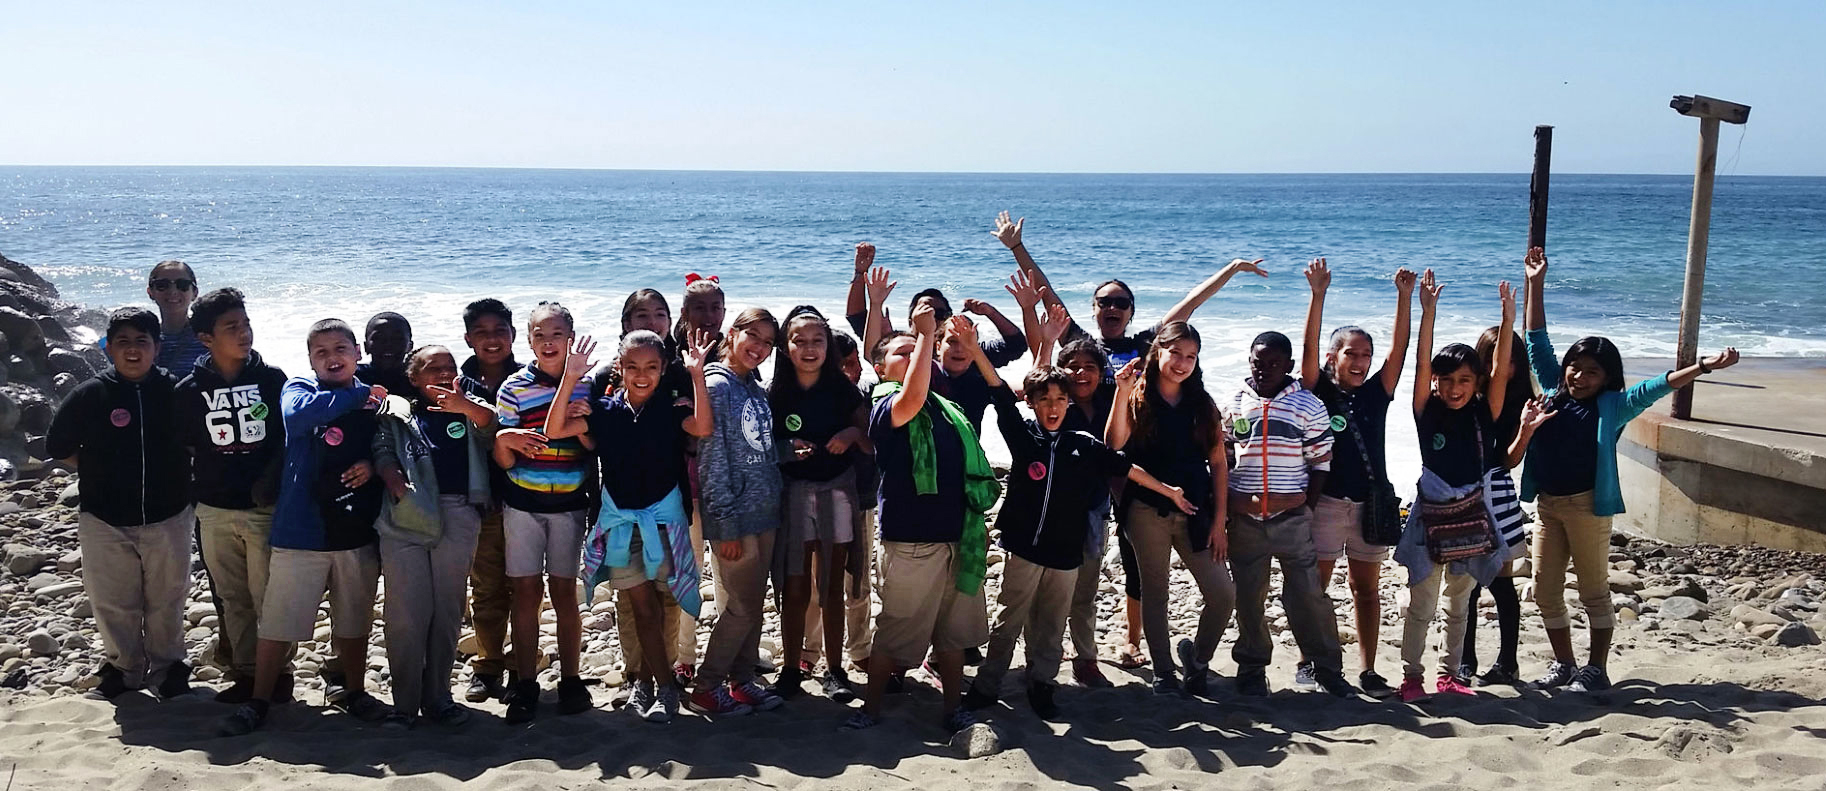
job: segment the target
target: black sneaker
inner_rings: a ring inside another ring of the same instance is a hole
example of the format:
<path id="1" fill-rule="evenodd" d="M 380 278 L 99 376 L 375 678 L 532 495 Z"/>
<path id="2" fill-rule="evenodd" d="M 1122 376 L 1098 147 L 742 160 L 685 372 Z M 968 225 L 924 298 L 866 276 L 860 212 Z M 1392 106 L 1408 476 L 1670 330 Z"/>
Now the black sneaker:
<path id="1" fill-rule="evenodd" d="M 1266 673 L 1260 668 L 1247 673 L 1239 673 L 1236 682 L 1236 689 L 1240 695 L 1252 697 L 1266 697 L 1271 693 L 1266 677 Z"/>
<path id="2" fill-rule="evenodd" d="M 112 700 L 132 690 L 124 681 L 124 673 L 118 668 L 105 662 L 97 671 L 100 682 L 94 691 L 103 699 Z"/>
<path id="3" fill-rule="evenodd" d="M 847 704 L 855 700 L 856 696 L 847 674 L 840 668 L 831 668 L 821 682 L 821 687 L 824 695 L 831 700 L 841 704 Z"/>
<path id="4" fill-rule="evenodd" d="M 515 682 L 503 695 L 503 701 L 506 705 L 504 720 L 510 724 L 519 724 L 531 721 L 536 715 L 540 691 L 537 682 L 529 679 Z"/>
<path id="5" fill-rule="evenodd" d="M 1468 663 L 1461 663 L 1458 667 L 1455 676 L 1461 683 L 1470 687 L 1478 676 L 1476 666 Z"/>
<path id="6" fill-rule="evenodd" d="M 773 693 L 783 699 L 794 699 L 803 693 L 802 685 L 805 677 L 798 666 L 790 666 L 780 672 L 773 687 Z"/>
<path id="7" fill-rule="evenodd" d="M 1483 687 L 1496 686 L 1517 686 L 1520 682 L 1516 668 L 1509 666 L 1498 664 L 1492 666 L 1476 679 L 1476 684 Z"/>
<path id="8" fill-rule="evenodd" d="M 1054 701 L 1055 686 L 1049 684 L 1038 683 L 1029 687 L 1028 698 L 1031 708 L 1038 717 L 1044 720 L 1049 720 L 1058 715 L 1058 708 Z"/>
<path id="9" fill-rule="evenodd" d="M 189 683 L 190 669 L 184 662 L 174 662 L 167 669 L 165 676 L 157 688 L 158 697 L 162 700 L 166 700 L 191 694 L 192 690 Z"/>
<path id="10" fill-rule="evenodd" d="M 281 674 L 276 679 L 270 699 L 272 704 L 286 704 L 295 701 L 294 688 L 294 677 L 290 674 Z"/>
<path id="11" fill-rule="evenodd" d="M 1184 695 L 1184 690 L 1175 672 L 1171 670 L 1157 669 L 1150 687 L 1155 695 Z"/>
<path id="12" fill-rule="evenodd" d="M 572 676 L 561 679 L 557 687 L 560 714 L 569 715 L 581 713 L 590 709 L 593 705 L 592 698 L 585 681 L 581 677 Z"/>
<path id="13" fill-rule="evenodd" d="M 973 683 L 967 690 L 961 701 L 962 708 L 973 711 L 982 709 L 994 705 L 998 702 L 998 697 L 992 694 L 981 691 Z"/>
<path id="14" fill-rule="evenodd" d="M 1313 691 L 1319 689 L 1320 685 L 1315 676 L 1315 667 L 1312 662 L 1303 660 L 1297 664 L 1293 682 L 1295 688 L 1307 691 Z"/>
<path id="15" fill-rule="evenodd" d="M 973 714 L 967 709 L 959 708 L 943 717 L 942 724 L 948 733 L 956 733 L 972 727 L 978 722 Z"/>
<path id="16" fill-rule="evenodd" d="M 333 707 L 363 722 L 380 722 L 394 713 L 393 708 L 363 690 L 347 691 L 332 703 Z"/>
<path id="17" fill-rule="evenodd" d="M 249 735 L 264 723 L 270 706 L 264 701 L 253 699 L 239 707 L 221 723 L 218 729 L 218 736 L 228 737 Z"/>
<path id="18" fill-rule="evenodd" d="M 231 686 L 218 692 L 214 698 L 216 702 L 238 706 L 251 700 L 254 684 L 252 678 L 244 678 L 234 682 Z"/>
<path id="19" fill-rule="evenodd" d="M 1611 689 L 1611 683 L 1604 668 L 1593 665 L 1589 665 L 1579 669 L 1575 674 L 1572 680 L 1565 688 L 1570 692 L 1596 692 Z"/>
<path id="20" fill-rule="evenodd" d="M 972 667 L 980 665 L 985 659 L 980 647 L 971 647 L 964 650 L 963 665 Z"/>
<path id="21" fill-rule="evenodd" d="M 1207 664 L 1196 661 L 1196 645 L 1191 640 L 1183 639 L 1177 645 L 1177 655 L 1184 672 L 1183 690 L 1188 694 L 1199 697 L 1206 697 L 1209 692 L 1209 675 Z"/>
<path id="22" fill-rule="evenodd" d="M 1571 683 L 1577 671 L 1576 667 L 1572 663 L 1555 661 L 1550 664 L 1547 674 L 1530 685 L 1536 690 L 1545 690 L 1563 687 Z"/>
<path id="23" fill-rule="evenodd" d="M 478 673 L 473 675 L 465 693 L 465 701 L 472 703 L 479 703 L 500 698 L 507 691 L 502 682 L 502 677 L 497 674 L 484 674 Z"/>
<path id="24" fill-rule="evenodd" d="M 1313 672 L 1316 685 L 1335 697 L 1346 698 L 1354 697 L 1358 694 L 1358 690 L 1350 685 L 1341 673 L 1332 670 L 1315 668 Z"/>
<path id="25" fill-rule="evenodd" d="M 1394 697 L 1398 693 L 1396 689 L 1389 685 L 1385 678 L 1372 670 L 1364 670 L 1359 677 L 1359 686 L 1364 694 L 1376 699 L 1386 699 Z"/>
<path id="26" fill-rule="evenodd" d="M 885 694 L 907 694 L 909 686 L 904 671 L 890 674 L 885 684 Z"/>

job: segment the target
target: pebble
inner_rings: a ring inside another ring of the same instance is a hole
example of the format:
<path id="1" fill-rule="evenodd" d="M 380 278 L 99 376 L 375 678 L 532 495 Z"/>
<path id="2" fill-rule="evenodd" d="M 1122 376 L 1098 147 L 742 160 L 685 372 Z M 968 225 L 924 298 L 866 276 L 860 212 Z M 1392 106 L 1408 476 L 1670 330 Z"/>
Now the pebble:
<path id="1" fill-rule="evenodd" d="M 1815 632 L 1805 624 L 1798 622 L 1792 622 L 1781 627 L 1771 640 L 1776 644 L 1787 647 L 1794 647 L 1818 645 L 1822 642 Z"/>
<path id="2" fill-rule="evenodd" d="M 62 580 L 55 573 L 49 572 L 39 573 L 31 577 L 26 584 L 25 590 L 30 593 L 34 593 L 51 586 L 58 584 Z"/>
<path id="3" fill-rule="evenodd" d="M 1760 609 L 1748 604 L 1739 604 L 1732 608 L 1729 615 L 1733 622 L 1749 627 L 1753 627 L 1761 625 L 1771 625 L 1779 628 L 1789 622 L 1788 619 L 1782 618 L 1770 612 Z"/>
<path id="4" fill-rule="evenodd" d="M 60 647 L 56 639 L 47 631 L 41 629 L 30 633 L 27 637 L 27 647 L 34 656 L 53 657 L 59 653 Z"/>
<path id="5" fill-rule="evenodd" d="M 48 551 L 20 544 L 6 544 L 5 549 L 7 571 L 14 576 L 29 576 L 42 566 L 51 561 L 54 555 Z"/>
<path id="6" fill-rule="evenodd" d="M 87 650 L 90 646 L 90 641 L 82 634 L 78 632 L 71 632 L 64 635 L 60 642 L 61 648 L 65 650 L 78 651 Z"/>
<path id="7" fill-rule="evenodd" d="M 1661 603 L 1659 612 L 1666 619 L 1681 621 L 1690 620 L 1694 621 L 1703 620 L 1709 615 L 1704 604 L 1696 599 L 1683 596 L 1674 596 L 1666 599 Z"/>
<path id="8" fill-rule="evenodd" d="M 23 654 L 24 649 L 21 645 L 10 643 L 0 643 L 0 663 L 19 657 Z"/>
<path id="9" fill-rule="evenodd" d="M 82 563 L 82 554 L 80 548 L 67 553 L 56 560 L 56 568 L 58 572 L 68 574 L 80 570 Z"/>
<path id="10" fill-rule="evenodd" d="M 63 582 L 45 587 L 37 591 L 37 598 L 42 601 L 57 599 L 83 591 L 83 583 L 79 580 Z"/>
<path id="11" fill-rule="evenodd" d="M 977 723 L 954 734 L 950 741 L 949 745 L 953 752 L 963 759 L 972 759 L 990 756 L 1001 752 L 1003 748 L 1001 735 L 989 723 Z"/>
<path id="12" fill-rule="evenodd" d="M 201 621 L 204 617 L 215 614 L 215 610 L 213 604 L 206 603 L 194 603 L 189 605 L 185 611 L 185 617 L 187 622 L 194 625 Z"/>
<path id="13" fill-rule="evenodd" d="M 222 671 L 214 666 L 205 665 L 196 668 L 193 674 L 193 678 L 198 681 L 214 681 L 222 677 Z"/>

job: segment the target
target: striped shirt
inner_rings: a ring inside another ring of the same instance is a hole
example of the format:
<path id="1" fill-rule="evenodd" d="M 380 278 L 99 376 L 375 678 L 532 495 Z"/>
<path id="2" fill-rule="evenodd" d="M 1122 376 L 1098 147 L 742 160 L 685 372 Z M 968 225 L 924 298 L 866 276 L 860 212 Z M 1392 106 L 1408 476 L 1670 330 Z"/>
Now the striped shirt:
<path id="1" fill-rule="evenodd" d="M 557 513 L 587 509 L 589 502 L 585 483 L 593 458 L 576 437 L 549 441 L 545 450 L 531 457 L 520 456 L 505 474 L 511 484 L 503 494 L 504 503 L 518 510 L 534 513 Z M 547 414 L 554 401 L 560 381 L 539 369 L 536 364 L 529 364 L 503 381 L 497 396 L 497 410 L 501 427 L 543 430 Z M 588 400 L 592 382 L 587 376 L 580 379 L 561 408 L 573 400 Z"/>
<path id="2" fill-rule="evenodd" d="M 1333 441 L 1330 414 L 1320 398 L 1301 387 L 1297 379 L 1290 379 L 1286 387 L 1272 397 L 1264 398 L 1250 385 L 1238 391 L 1227 414 L 1229 420 L 1228 433 L 1235 448 L 1235 464 L 1229 478 L 1229 489 L 1240 496 L 1229 498 L 1232 510 L 1263 518 L 1301 506 L 1306 502 L 1310 471 L 1329 471 Z"/>

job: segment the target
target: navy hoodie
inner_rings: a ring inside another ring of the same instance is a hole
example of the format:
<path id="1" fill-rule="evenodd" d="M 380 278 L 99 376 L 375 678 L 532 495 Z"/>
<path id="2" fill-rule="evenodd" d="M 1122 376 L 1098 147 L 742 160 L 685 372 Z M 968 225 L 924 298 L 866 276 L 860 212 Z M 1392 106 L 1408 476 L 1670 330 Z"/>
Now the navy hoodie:
<path id="1" fill-rule="evenodd" d="M 192 490 L 198 503 L 221 509 L 244 510 L 275 505 L 277 498 L 277 483 L 283 460 L 285 434 L 280 399 L 286 376 L 280 369 L 265 364 L 257 352 L 253 352 L 235 381 L 226 380 L 207 353 L 196 361 L 188 376 L 177 384 L 178 419 L 183 440 L 193 457 Z"/>
<path id="2" fill-rule="evenodd" d="M 1101 497 L 1107 496 L 1108 479 L 1128 475 L 1131 461 L 1090 434 L 1082 431 L 1044 431 L 1036 421 L 1022 418 L 1013 392 L 1005 385 L 990 390 L 997 414 L 998 426 L 1008 446 L 1012 462 L 1005 496 L 996 521 L 1003 549 L 1027 561 L 1050 568 L 1068 570 L 1080 567 L 1091 527 L 1085 516 Z"/>
<path id="3" fill-rule="evenodd" d="M 155 367 L 141 382 L 129 382 L 111 367 L 77 387 L 57 410 L 46 437 L 46 451 L 52 459 L 77 458 L 80 510 L 119 528 L 155 523 L 175 516 L 190 505 L 189 467 L 176 419 L 175 381 L 164 369 Z"/>

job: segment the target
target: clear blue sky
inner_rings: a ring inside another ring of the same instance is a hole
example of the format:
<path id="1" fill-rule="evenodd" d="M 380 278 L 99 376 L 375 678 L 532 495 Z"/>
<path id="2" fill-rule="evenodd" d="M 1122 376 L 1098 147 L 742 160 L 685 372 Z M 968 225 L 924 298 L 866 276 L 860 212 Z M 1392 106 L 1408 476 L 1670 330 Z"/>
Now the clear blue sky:
<path id="1" fill-rule="evenodd" d="M 0 0 L 7 77 L 0 81 L 0 164 L 304 164 L 820 170 L 1285 172 L 1526 170 L 1535 123 L 1556 124 L 1556 172 L 1691 172 L 1697 123 L 1666 108 L 1671 94 L 1697 92 L 1754 105 L 1749 128 L 1725 127 L 1720 172 L 1826 176 L 1826 2 L 1308 3 L 724 3 L 472 2 L 134 3 Z"/>

